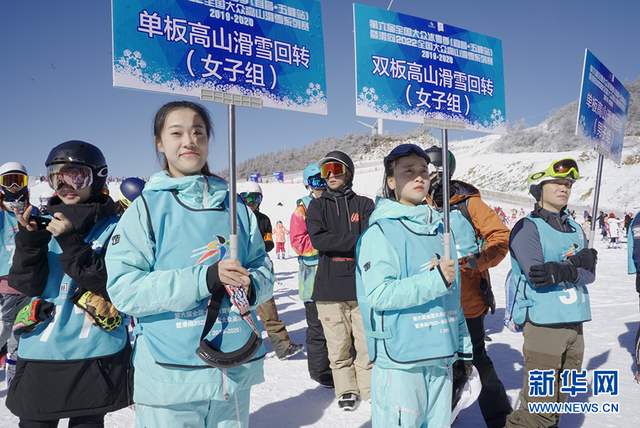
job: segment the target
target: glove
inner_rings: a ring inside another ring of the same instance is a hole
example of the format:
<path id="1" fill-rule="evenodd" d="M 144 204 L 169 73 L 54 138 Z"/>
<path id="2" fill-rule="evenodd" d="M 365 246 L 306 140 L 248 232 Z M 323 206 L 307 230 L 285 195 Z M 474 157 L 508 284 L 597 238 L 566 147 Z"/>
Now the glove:
<path id="1" fill-rule="evenodd" d="M 473 369 L 472 361 L 468 360 L 456 360 L 452 366 L 452 374 L 454 382 L 461 380 L 463 383 L 471 376 Z"/>
<path id="2" fill-rule="evenodd" d="M 566 281 L 572 282 L 576 280 L 577 276 L 577 267 L 571 263 L 569 264 L 565 264 L 557 262 L 548 262 L 541 265 L 532 266 L 529 273 L 529 278 L 533 286 L 537 288 L 560 283 Z"/>
<path id="3" fill-rule="evenodd" d="M 581 250 L 577 253 L 573 255 L 568 258 L 576 267 L 581 267 L 592 272 L 595 267 L 597 262 L 597 250 L 591 248 L 586 248 Z"/>
<path id="4" fill-rule="evenodd" d="M 636 290 L 639 294 L 640 292 L 640 275 L 636 275 Z"/>
<path id="5" fill-rule="evenodd" d="M 53 316 L 55 312 L 55 307 L 52 302 L 48 302 L 40 298 L 38 298 L 29 303 L 18 312 L 12 329 L 15 334 L 24 334 L 29 333 L 35 329 L 40 323 Z"/>
<path id="6" fill-rule="evenodd" d="M 114 330 L 120 326 L 122 322 L 122 316 L 112 303 L 99 293 L 95 293 L 89 290 L 79 289 L 70 300 L 77 306 L 85 311 L 86 315 L 94 325 L 109 332 Z"/>
<path id="7" fill-rule="evenodd" d="M 223 284 L 219 277 L 218 268 L 218 262 L 215 262 L 207 268 L 207 272 L 206 279 L 207 287 L 209 291 L 212 295 L 216 293 L 219 289 L 223 287 Z"/>
<path id="8" fill-rule="evenodd" d="M 496 308 L 496 303 L 491 284 L 489 280 L 481 276 L 480 284 L 480 288 L 484 302 L 490 309 L 491 314 L 494 315 Z"/>

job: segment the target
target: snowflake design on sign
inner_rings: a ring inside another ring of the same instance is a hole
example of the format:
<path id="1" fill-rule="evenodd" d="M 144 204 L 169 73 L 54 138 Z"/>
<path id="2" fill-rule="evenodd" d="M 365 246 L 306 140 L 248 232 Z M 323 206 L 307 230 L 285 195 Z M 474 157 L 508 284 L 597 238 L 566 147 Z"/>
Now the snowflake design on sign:
<path id="1" fill-rule="evenodd" d="M 147 67 L 146 61 L 142 60 L 142 55 L 139 51 L 132 52 L 128 49 L 123 52 L 124 56 L 118 59 L 118 63 L 124 67 L 128 71 L 141 70 Z"/>
<path id="2" fill-rule="evenodd" d="M 359 96 L 360 99 L 366 103 L 364 104 L 370 105 L 374 104 L 378 99 L 379 98 L 377 94 L 375 92 L 375 88 L 371 88 L 363 87 L 363 89 Z"/>

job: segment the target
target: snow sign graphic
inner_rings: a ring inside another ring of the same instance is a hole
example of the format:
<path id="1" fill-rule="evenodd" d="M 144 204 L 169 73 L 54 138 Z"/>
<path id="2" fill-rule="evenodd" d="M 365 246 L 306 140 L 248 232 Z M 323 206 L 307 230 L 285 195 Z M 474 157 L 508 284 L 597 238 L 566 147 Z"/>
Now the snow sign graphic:
<path id="1" fill-rule="evenodd" d="M 630 94 L 623 84 L 586 48 L 576 131 L 578 137 L 594 147 L 603 149 L 613 161 L 620 165 L 622 160 L 622 152 L 625 128 L 630 98 Z"/>
<path id="2" fill-rule="evenodd" d="M 501 40 L 464 30 L 437 22 L 366 6 L 354 4 L 356 75 L 356 115 L 421 123 L 425 117 L 464 122 L 468 130 L 505 134 L 506 127 L 505 99 Z"/>
<path id="3" fill-rule="evenodd" d="M 320 2 L 313 0 L 281 0 L 277 3 L 266 0 L 112 0 L 113 38 L 113 78 L 115 87 L 136 89 L 199 97 L 201 88 L 262 98 L 264 106 L 320 114 L 327 114 L 325 64 Z"/>

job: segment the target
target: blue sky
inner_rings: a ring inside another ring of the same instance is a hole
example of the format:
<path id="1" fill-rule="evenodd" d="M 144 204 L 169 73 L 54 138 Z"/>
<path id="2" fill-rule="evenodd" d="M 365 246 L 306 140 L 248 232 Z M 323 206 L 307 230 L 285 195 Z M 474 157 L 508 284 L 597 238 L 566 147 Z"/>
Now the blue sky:
<path id="1" fill-rule="evenodd" d="M 14 160 L 25 164 L 31 174 L 45 173 L 44 160 L 52 147 L 66 140 L 83 139 L 103 149 L 113 176 L 148 176 L 159 169 L 153 146 L 151 122 L 157 108 L 169 101 L 184 98 L 170 95 L 112 88 L 111 2 L 104 0 L 39 0 L 21 1 L 9 0 L 0 7 L 0 88 L 1 163 Z M 640 24 L 640 0 L 539 0 L 535 1 L 491 0 L 430 1 L 426 0 L 394 0 L 390 10 L 440 22 L 501 39 L 503 47 L 507 118 L 512 125 L 523 119 L 530 125 L 537 125 L 555 110 L 578 99 L 585 48 L 590 49 L 622 82 L 640 77 Z M 356 119 L 371 123 L 375 120 L 355 116 L 355 92 L 352 2 L 345 0 L 322 0 L 321 4 L 324 32 L 328 109 L 327 116 L 273 109 L 237 109 L 237 158 L 241 161 L 262 152 L 303 146 L 326 137 L 338 137 L 350 132 L 369 132 Z M 227 167 L 227 107 L 207 102 L 214 121 L 216 137 L 212 143 L 209 160 L 214 171 Z M 402 132 L 415 128 L 416 124 L 385 120 L 385 131 Z M 391 0 L 361 0 L 361 4 L 387 9 Z M 472 134 L 451 131 L 450 139 L 470 138 Z"/>

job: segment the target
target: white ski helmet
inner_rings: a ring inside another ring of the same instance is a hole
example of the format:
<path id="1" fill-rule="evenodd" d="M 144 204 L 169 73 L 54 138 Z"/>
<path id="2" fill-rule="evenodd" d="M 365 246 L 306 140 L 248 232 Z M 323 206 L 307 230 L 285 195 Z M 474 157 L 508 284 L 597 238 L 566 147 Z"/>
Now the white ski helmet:
<path id="1" fill-rule="evenodd" d="M 249 181 L 245 182 L 239 183 L 238 188 L 238 193 L 257 193 L 262 195 L 262 191 L 261 186 L 257 183 L 252 181 Z"/>
<path id="2" fill-rule="evenodd" d="M 3 175 L 10 172 L 17 172 L 21 173 L 25 175 L 28 175 L 27 171 L 24 165 L 21 164 L 17 162 L 6 162 L 6 163 L 0 166 L 0 175 Z"/>
<path id="3" fill-rule="evenodd" d="M 534 197 L 536 201 L 539 201 L 542 195 L 542 186 L 545 182 L 559 180 L 567 180 L 573 183 L 579 178 L 579 174 L 577 162 L 573 159 L 569 158 L 564 158 L 550 163 L 546 162 L 540 162 L 533 164 L 527 177 L 527 181 L 530 185 L 529 188 L 530 194 Z"/>

